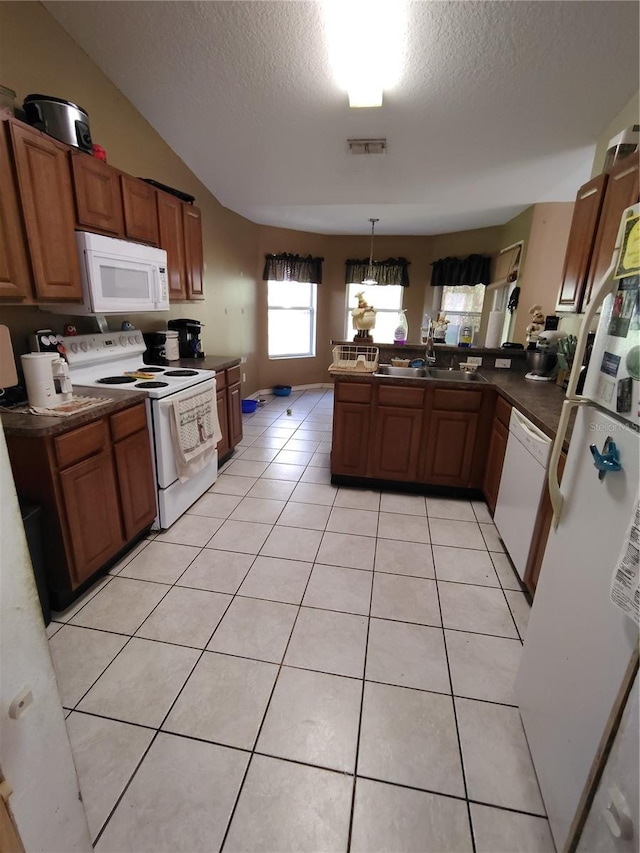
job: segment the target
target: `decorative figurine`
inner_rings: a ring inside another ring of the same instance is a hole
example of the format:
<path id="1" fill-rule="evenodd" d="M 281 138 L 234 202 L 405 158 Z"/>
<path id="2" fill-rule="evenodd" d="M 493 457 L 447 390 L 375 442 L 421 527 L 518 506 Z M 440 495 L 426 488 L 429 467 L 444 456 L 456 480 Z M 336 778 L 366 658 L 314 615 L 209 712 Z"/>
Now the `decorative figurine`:
<path id="1" fill-rule="evenodd" d="M 127 321 L 123 321 L 121 325 L 121 330 L 124 331 L 130 331 L 135 329 L 135 328 L 131 322 Z"/>
<path id="2" fill-rule="evenodd" d="M 360 292 L 355 295 L 358 300 L 358 306 L 351 311 L 353 328 L 357 331 L 353 339 L 355 343 L 370 344 L 374 342 L 370 332 L 375 327 L 376 315 L 376 310 L 373 306 L 369 306 L 364 297 L 364 292 Z"/>
<path id="3" fill-rule="evenodd" d="M 444 313 L 439 313 L 433 328 L 433 339 L 434 343 L 444 344 L 448 325 L 450 321 L 447 320 Z"/>
<path id="4" fill-rule="evenodd" d="M 526 328 L 526 341 L 530 344 L 536 344 L 540 333 L 544 330 L 545 316 L 542 311 L 542 305 L 536 304 L 530 308 L 529 313 L 532 317 L 530 324 Z"/>

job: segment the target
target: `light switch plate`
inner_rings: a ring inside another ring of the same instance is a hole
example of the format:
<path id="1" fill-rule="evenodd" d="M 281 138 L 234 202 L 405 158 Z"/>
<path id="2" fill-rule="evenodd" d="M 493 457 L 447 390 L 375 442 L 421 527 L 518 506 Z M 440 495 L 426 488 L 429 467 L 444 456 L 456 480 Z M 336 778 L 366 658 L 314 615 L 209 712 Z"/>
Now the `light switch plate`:
<path id="1" fill-rule="evenodd" d="M 481 366 L 483 361 L 482 357 L 476 356 L 471 356 L 467 358 L 467 362 L 471 364 L 474 364 L 478 366 Z"/>
<path id="2" fill-rule="evenodd" d="M 511 359 L 503 358 L 495 358 L 495 368 L 511 368 Z"/>

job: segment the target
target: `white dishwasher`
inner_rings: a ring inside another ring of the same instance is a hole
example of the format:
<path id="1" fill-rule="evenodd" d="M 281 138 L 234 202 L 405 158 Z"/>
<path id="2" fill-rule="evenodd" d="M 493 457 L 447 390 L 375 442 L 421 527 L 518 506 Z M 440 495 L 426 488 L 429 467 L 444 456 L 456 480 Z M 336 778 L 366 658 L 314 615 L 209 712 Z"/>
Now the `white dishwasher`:
<path id="1" fill-rule="evenodd" d="M 524 576 L 541 495 L 546 483 L 546 470 L 551 450 L 552 440 L 513 407 L 510 418 L 508 440 L 494 517 L 496 527 L 521 580 Z"/>

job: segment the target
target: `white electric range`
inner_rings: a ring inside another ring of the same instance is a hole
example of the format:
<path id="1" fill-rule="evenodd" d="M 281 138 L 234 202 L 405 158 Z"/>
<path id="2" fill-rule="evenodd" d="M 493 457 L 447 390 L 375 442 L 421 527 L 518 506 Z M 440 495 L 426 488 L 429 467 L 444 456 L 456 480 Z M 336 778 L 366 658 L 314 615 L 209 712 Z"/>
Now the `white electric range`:
<path id="1" fill-rule="evenodd" d="M 100 389 L 107 398 L 119 392 L 135 390 L 145 394 L 157 496 L 158 515 L 153 529 L 165 529 L 175 522 L 217 479 L 217 453 L 213 456 L 208 465 L 188 480 L 181 482 L 176 470 L 170 424 L 173 403 L 210 390 L 215 403 L 215 372 L 210 370 L 183 369 L 177 366 L 144 365 L 143 357 L 146 347 L 141 331 L 127 331 L 71 336 L 63 338 L 72 384 L 76 388 Z M 138 377 L 127 374 L 138 373 Z"/>

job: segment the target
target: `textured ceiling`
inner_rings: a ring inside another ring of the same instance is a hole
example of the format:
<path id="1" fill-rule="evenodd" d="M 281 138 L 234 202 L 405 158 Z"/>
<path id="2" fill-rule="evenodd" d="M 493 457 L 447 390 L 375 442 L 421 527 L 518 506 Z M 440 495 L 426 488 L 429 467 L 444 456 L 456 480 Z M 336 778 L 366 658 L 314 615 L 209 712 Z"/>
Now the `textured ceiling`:
<path id="1" fill-rule="evenodd" d="M 573 200 L 577 186 L 589 177 L 596 138 L 638 89 L 638 4 L 634 2 L 526 2 L 410 2 L 404 74 L 396 87 L 385 94 L 381 109 L 349 110 L 346 93 L 337 88 L 329 66 L 321 5 L 315 2 L 248 2 L 66 2 L 45 2 L 47 9 L 166 140 L 223 205 L 259 223 L 332 234 L 369 232 L 368 217 L 379 217 L 378 234 L 433 234 L 503 223 L 533 202 Z M 352 156 L 345 141 L 351 137 L 387 137 L 387 155 Z"/>

